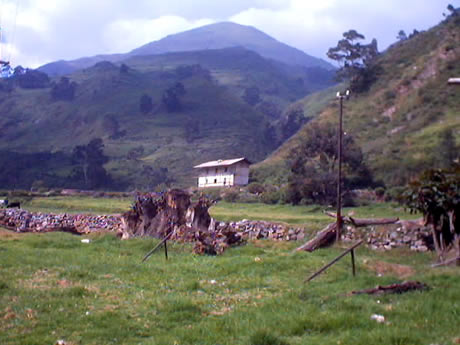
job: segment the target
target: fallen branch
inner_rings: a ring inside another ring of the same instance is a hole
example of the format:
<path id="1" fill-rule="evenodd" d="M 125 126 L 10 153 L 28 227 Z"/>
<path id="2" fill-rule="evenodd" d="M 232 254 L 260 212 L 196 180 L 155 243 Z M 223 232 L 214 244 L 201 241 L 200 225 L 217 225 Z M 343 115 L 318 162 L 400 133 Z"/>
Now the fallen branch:
<path id="1" fill-rule="evenodd" d="M 418 290 L 425 290 L 430 288 L 426 284 L 416 281 L 410 281 L 397 284 L 393 284 L 385 286 L 377 286 L 376 288 L 360 290 L 356 291 L 352 291 L 349 295 L 368 294 L 384 294 L 388 293 L 399 294 L 411 291 Z"/>

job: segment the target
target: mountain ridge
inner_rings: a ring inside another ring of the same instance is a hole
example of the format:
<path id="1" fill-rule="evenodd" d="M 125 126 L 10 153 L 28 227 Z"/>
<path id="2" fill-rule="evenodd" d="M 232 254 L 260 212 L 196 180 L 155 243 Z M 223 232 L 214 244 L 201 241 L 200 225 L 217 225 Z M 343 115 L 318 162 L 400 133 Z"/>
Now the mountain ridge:
<path id="1" fill-rule="evenodd" d="M 103 54 L 71 60 L 58 60 L 41 66 L 37 69 L 51 76 L 69 74 L 77 70 L 89 67 L 100 61 L 118 62 L 139 55 L 155 55 L 174 52 L 197 51 L 209 49 L 218 49 L 236 47 L 242 47 L 254 51 L 264 57 L 292 65 L 323 68 L 327 70 L 335 70 L 334 66 L 322 59 L 311 56 L 300 50 L 278 41 L 254 27 L 242 25 L 230 22 L 221 22 L 169 35 L 159 40 L 148 43 L 123 54 Z"/>

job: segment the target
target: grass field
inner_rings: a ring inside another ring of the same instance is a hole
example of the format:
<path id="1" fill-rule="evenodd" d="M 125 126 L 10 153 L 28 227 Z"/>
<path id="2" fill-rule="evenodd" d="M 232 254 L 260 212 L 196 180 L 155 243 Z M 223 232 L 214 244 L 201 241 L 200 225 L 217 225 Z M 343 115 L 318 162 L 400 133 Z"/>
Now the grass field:
<path id="1" fill-rule="evenodd" d="M 315 230 L 331 222 L 332 219 L 323 213 L 324 207 L 314 205 L 310 206 L 268 205 L 260 203 L 230 203 L 221 201 L 210 209 L 211 215 L 219 221 L 238 221 L 243 219 L 256 220 L 263 220 L 284 223 L 295 226 L 301 226 Z M 21 204 L 24 209 L 35 212 L 66 213 L 86 213 L 105 214 L 122 213 L 128 210 L 132 202 L 132 198 L 97 198 L 82 196 L 75 197 L 61 196 L 54 197 L 38 197 L 27 200 L 22 200 Z M 380 217 L 399 217 L 403 219 L 413 219 L 421 216 L 407 213 L 400 205 L 393 203 L 380 203 L 354 208 L 344 208 L 343 213 L 347 214 L 352 211 L 357 218 Z"/>
<path id="2" fill-rule="evenodd" d="M 460 318 L 460 276 L 457 268 L 429 268 L 434 256 L 429 253 L 413 253 L 406 250 L 395 250 L 384 253 L 361 248 L 357 250 L 357 277 L 352 279 L 349 260 L 345 258 L 325 273 L 308 284 L 302 282 L 305 278 L 340 253 L 341 249 L 336 247 L 309 253 L 292 252 L 298 243 L 258 241 L 227 250 L 221 257 L 195 256 L 188 245 L 174 243 L 169 246 L 169 261 L 165 260 L 161 252 L 156 253 L 145 263 L 141 263 L 142 256 L 158 242 L 153 239 L 136 239 L 121 241 L 111 234 L 89 236 L 91 243 L 82 243 L 80 237 L 64 233 L 34 234 L 20 234 L 0 229 L 0 344 L 53 344 L 61 338 L 68 344 L 249 344 L 257 345 L 332 344 L 458 344 L 460 337 L 458 322 Z M 319 208 L 220 203 L 212 209 L 213 215 L 222 220 L 251 219 L 264 219 L 317 227 L 327 221 Z M 35 210 L 117 212 L 129 205 L 130 199 L 47 198 L 29 201 L 25 206 Z M 349 291 L 409 280 L 420 280 L 432 288 L 427 291 L 385 296 L 346 296 Z M 403 211 L 388 203 L 354 210 L 357 216 L 385 216 Z M 386 321 L 382 324 L 370 319 L 372 314 L 384 315 Z"/>
<path id="3" fill-rule="evenodd" d="M 0 229 L 0 344 L 53 344 L 60 338 L 71 344 L 371 344 L 457 344 L 459 340 L 460 297 L 458 268 L 429 269 L 429 263 L 435 258 L 430 254 L 416 254 L 403 251 L 380 253 L 361 248 L 357 252 L 357 277 L 352 279 L 349 262 L 346 258 L 307 285 L 302 280 L 341 252 L 338 247 L 311 253 L 293 253 L 296 243 L 260 241 L 229 250 L 219 257 L 195 256 L 188 245 L 174 244 L 169 248 L 170 259 L 166 262 L 161 251 L 142 264 L 141 257 L 155 244 L 156 240 L 137 239 L 121 241 L 111 234 L 92 236 L 89 244 L 81 243 L 81 237 L 63 233 L 37 234 L 18 234 Z M 428 291 L 386 296 L 345 296 L 347 292 L 401 281 L 407 279 L 418 279 L 432 287 Z M 386 321 L 381 324 L 369 319 L 373 313 L 383 315 Z"/>

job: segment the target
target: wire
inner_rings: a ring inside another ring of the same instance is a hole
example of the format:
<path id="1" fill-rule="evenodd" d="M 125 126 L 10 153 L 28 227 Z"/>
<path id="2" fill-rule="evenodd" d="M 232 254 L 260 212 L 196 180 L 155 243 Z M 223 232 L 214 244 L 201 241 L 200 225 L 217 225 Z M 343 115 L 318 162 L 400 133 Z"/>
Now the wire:
<path id="1" fill-rule="evenodd" d="M 8 61 L 11 61 L 12 51 L 12 46 L 15 42 L 16 32 L 17 22 L 17 18 L 19 5 L 19 1 L 17 0 L 16 1 L 16 5 L 14 19 L 13 27 L 12 38 L 9 45 L 8 44 L 9 54 Z"/>
<path id="2" fill-rule="evenodd" d="M 4 0 L 0 0 L 0 60 L 3 60 L 3 20 L 2 22 L 3 14 Z"/>

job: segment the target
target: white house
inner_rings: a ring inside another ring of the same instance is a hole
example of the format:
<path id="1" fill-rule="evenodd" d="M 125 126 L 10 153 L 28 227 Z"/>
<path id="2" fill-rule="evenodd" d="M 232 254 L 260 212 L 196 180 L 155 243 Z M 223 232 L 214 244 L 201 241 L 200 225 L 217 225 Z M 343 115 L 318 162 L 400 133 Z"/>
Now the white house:
<path id="1" fill-rule="evenodd" d="M 249 167 L 251 163 L 245 158 L 235 158 L 237 159 L 220 160 L 203 163 L 193 167 L 198 170 L 198 187 L 216 187 L 242 185 L 247 185 L 249 178 Z"/>

